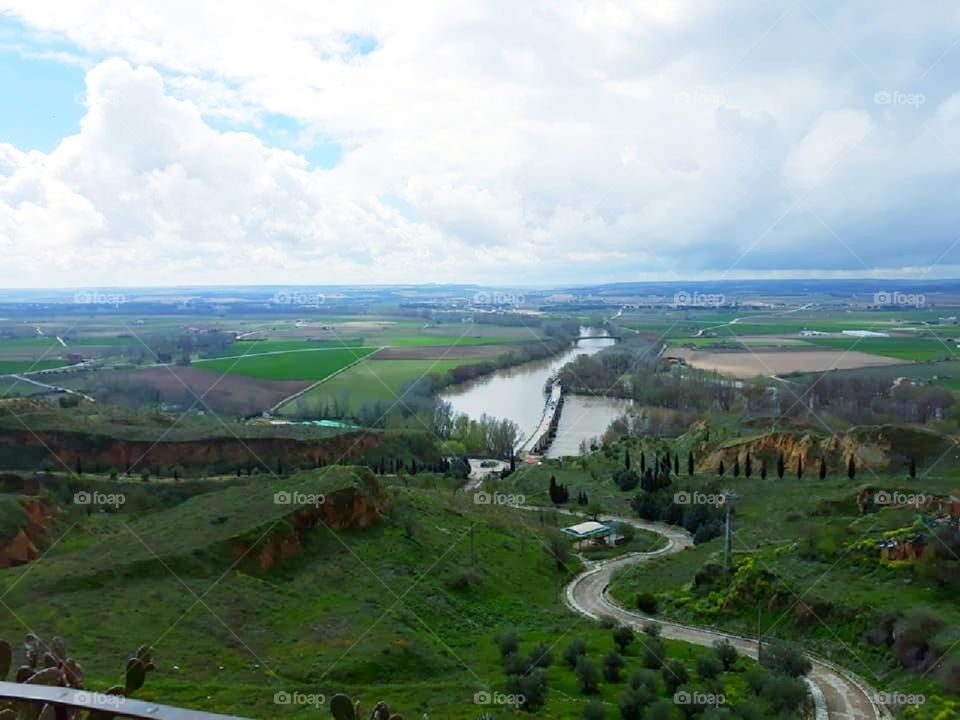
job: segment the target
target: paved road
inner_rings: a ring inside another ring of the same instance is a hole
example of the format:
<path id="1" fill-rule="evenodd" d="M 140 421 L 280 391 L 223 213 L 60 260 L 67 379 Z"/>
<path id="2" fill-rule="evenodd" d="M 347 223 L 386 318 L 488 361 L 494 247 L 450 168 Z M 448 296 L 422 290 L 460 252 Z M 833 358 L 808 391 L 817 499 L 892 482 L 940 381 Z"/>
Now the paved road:
<path id="1" fill-rule="evenodd" d="M 616 604 L 606 591 L 614 574 L 619 569 L 647 561 L 654 557 L 677 553 L 694 545 L 690 534 L 678 527 L 639 519 L 607 516 L 599 520 L 627 523 L 641 529 L 661 534 L 667 538 L 668 546 L 651 553 L 633 553 L 613 559 L 592 564 L 570 582 L 565 591 L 565 602 L 571 609 L 595 619 L 606 615 L 638 629 L 649 618 Z M 888 720 L 891 716 L 884 708 L 874 703 L 875 691 L 861 679 L 824 660 L 811 657 L 813 667 L 808 676 L 814 698 L 821 710 L 817 718 L 825 717 L 831 720 Z M 757 658 L 757 640 L 743 637 L 708 628 L 688 626 L 658 619 L 664 637 L 709 647 L 717 640 L 723 638 L 730 640 L 741 653 Z M 541 509 L 524 505 L 521 509 L 536 510 Z M 567 514 L 575 514 L 560 509 Z"/>

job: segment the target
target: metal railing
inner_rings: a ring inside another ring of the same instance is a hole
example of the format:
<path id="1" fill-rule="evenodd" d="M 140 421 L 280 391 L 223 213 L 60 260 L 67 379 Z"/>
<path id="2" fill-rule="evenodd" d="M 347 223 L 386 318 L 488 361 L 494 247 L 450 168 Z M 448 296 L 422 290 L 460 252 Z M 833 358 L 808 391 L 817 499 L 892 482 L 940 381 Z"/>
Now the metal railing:
<path id="1" fill-rule="evenodd" d="M 7 682 L 0 682 L 0 701 L 12 701 L 17 704 L 21 703 L 35 707 L 38 713 L 45 704 L 60 708 L 96 711 L 108 714 L 118 718 L 135 718 L 145 720 L 245 720 L 239 717 L 192 710 L 81 689 Z"/>

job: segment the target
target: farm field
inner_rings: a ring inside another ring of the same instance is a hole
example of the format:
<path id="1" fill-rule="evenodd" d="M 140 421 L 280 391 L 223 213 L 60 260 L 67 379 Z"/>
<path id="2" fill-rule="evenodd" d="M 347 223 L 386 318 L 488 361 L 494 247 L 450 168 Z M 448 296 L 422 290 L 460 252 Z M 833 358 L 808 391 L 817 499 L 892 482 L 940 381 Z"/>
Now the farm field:
<path id="1" fill-rule="evenodd" d="M 245 357 L 196 361 L 195 364 L 203 369 L 267 380 L 321 380 L 376 351 L 376 348 L 345 349 L 339 348 L 318 350 L 314 352 L 281 352 L 274 354 L 249 356 Z"/>
<path id="2" fill-rule="evenodd" d="M 384 402 L 390 405 L 396 403 L 402 387 L 406 383 L 431 374 L 440 375 L 456 367 L 474 362 L 481 362 L 483 358 L 467 359 L 379 359 L 379 352 L 376 357 L 369 357 L 330 380 L 319 385 L 294 402 L 281 408 L 280 414 L 293 415 L 300 413 L 312 414 L 329 403 L 336 402 L 352 411 L 356 411 L 366 403 Z"/>
<path id="3" fill-rule="evenodd" d="M 701 369 L 712 370 L 744 379 L 760 376 L 778 375 L 802 372 L 812 372 L 889 365 L 909 362 L 905 360 L 884 357 L 856 351 L 826 350 L 797 350 L 715 351 L 675 348 L 670 351 L 671 355 L 682 358 L 688 365 Z"/>
<path id="4" fill-rule="evenodd" d="M 852 349 L 858 352 L 913 361 L 947 360 L 960 359 L 960 351 L 951 343 L 935 338 L 893 336 L 888 338 L 826 337 L 810 338 L 811 342 L 819 346 L 847 350 Z"/>
<path id="5" fill-rule="evenodd" d="M 32 372 L 63 367 L 69 364 L 65 360 L 51 359 L 44 359 L 42 360 L 0 360 L 0 375 L 11 374 L 18 374 L 30 371 Z"/>

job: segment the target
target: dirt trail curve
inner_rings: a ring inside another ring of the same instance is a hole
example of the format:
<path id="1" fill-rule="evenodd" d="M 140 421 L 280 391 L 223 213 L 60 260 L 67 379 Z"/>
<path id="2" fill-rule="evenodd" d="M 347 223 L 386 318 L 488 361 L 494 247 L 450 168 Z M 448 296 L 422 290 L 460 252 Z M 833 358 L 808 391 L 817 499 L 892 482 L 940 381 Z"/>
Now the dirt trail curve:
<path id="1" fill-rule="evenodd" d="M 565 590 L 564 602 L 573 610 L 594 619 L 606 616 L 637 628 L 646 620 L 655 619 L 662 627 L 664 637 L 709 647 L 717 640 L 723 638 L 730 640 L 738 651 L 753 658 L 757 657 L 757 640 L 703 627 L 694 627 L 648 617 L 617 605 L 608 594 L 607 589 L 615 572 L 627 566 L 645 562 L 654 557 L 677 553 L 693 545 L 691 535 L 681 528 L 657 522 L 651 522 L 638 519 L 607 516 L 599 520 L 628 523 L 640 529 L 657 533 L 666 537 L 668 544 L 662 549 L 649 553 L 632 553 L 610 560 L 592 563 L 569 583 Z M 826 717 L 830 720 L 887 720 L 892 717 L 884 708 L 874 702 L 875 692 L 867 683 L 853 674 L 821 658 L 810 656 L 813 667 L 808 677 L 816 703 L 826 705 Z M 530 510 L 548 509 L 531 506 L 519 506 L 519 509 Z M 575 515 L 570 511 L 557 509 L 561 513 Z M 822 714 L 818 713 L 817 720 L 821 720 Z M 818 695 L 823 695 L 818 703 Z"/>

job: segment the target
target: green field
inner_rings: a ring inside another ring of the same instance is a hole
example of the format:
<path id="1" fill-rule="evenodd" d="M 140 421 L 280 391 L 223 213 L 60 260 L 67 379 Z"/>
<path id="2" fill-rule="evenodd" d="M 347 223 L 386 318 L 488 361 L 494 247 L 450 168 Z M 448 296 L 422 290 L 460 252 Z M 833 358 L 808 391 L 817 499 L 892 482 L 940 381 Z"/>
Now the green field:
<path id="1" fill-rule="evenodd" d="M 484 360 L 459 359 L 423 360 L 380 360 L 369 358 L 306 393 L 301 399 L 282 408 L 280 414 L 311 414 L 312 410 L 334 401 L 355 411 L 365 404 L 373 402 L 384 402 L 390 405 L 395 404 L 404 384 L 431 374 L 440 375 L 456 367 Z"/>
<path id="2" fill-rule="evenodd" d="M 282 352 L 270 355 L 261 355 L 239 358 L 194 361 L 197 367 L 228 373 L 269 380 L 321 380 L 376 351 L 376 348 L 359 348 L 357 349 L 327 349 L 305 352 Z"/>
<path id="3" fill-rule="evenodd" d="M 47 359 L 42 360 L 0 360 L 0 375 L 5 374 L 19 374 L 30 371 L 38 371 L 63 367 L 69 364 L 66 360 Z"/>
<path id="4" fill-rule="evenodd" d="M 942 342 L 936 339 L 905 337 L 873 338 L 840 337 L 815 337 L 810 339 L 811 343 L 821 347 L 862 352 L 905 360 L 922 361 L 960 359 L 960 351 L 950 342 Z"/>

